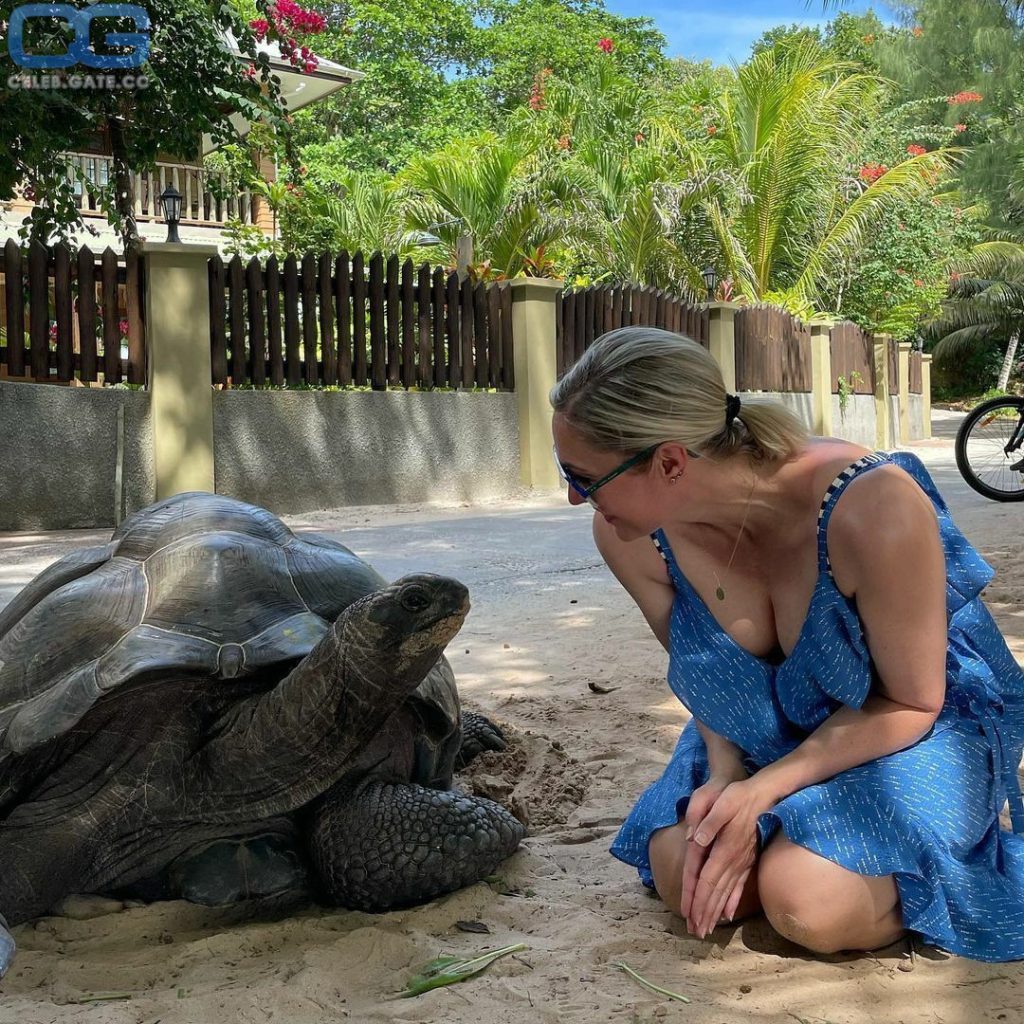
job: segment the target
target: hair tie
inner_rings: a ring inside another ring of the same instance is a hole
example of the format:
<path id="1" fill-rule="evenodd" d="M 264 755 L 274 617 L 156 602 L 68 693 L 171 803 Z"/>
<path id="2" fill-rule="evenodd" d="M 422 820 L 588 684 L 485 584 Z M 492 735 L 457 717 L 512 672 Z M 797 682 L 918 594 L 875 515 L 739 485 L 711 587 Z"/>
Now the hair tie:
<path id="1" fill-rule="evenodd" d="M 733 421 L 739 414 L 741 407 L 741 400 L 737 395 L 726 394 L 726 413 L 725 424 L 727 429 L 731 426 Z"/>

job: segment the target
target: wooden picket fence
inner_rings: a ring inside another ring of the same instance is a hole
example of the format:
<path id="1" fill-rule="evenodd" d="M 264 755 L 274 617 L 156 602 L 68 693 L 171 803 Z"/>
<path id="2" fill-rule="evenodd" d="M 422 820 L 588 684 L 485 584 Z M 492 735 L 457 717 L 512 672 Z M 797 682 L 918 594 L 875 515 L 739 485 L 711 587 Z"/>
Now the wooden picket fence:
<path id="1" fill-rule="evenodd" d="M 831 369 L 831 389 L 833 394 L 839 394 L 839 378 L 843 378 L 854 394 L 874 395 L 876 387 L 876 372 L 874 360 L 874 338 L 871 333 L 863 331 L 858 325 L 848 321 L 834 325 L 830 331 Z"/>
<path id="2" fill-rule="evenodd" d="M 693 305 L 681 298 L 659 289 L 622 286 L 617 287 L 599 285 L 564 292 L 558 297 L 556 311 L 557 337 L 556 360 L 559 377 L 579 359 L 596 338 L 610 330 L 633 325 L 653 326 L 683 334 L 707 347 L 709 336 L 709 318 L 707 309 Z"/>
<path id="3" fill-rule="evenodd" d="M 909 393 L 916 394 L 923 394 L 922 354 L 922 351 L 915 350 L 910 352 L 909 365 Z"/>
<path id="4" fill-rule="evenodd" d="M 217 255 L 209 259 L 212 380 L 219 385 L 285 386 L 308 385 L 369 386 L 375 389 L 433 387 L 514 389 L 510 284 L 474 282 L 436 268 L 374 253 L 367 261 L 363 253 L 288 255 L 282 262 L 272 255 L 263 265 L 256 257 L 246 263 L 237 255 L 226 263 Z"/>
<path id="5" fill-rule="evenodd" d="M 146 379 L 146 356 L 143 318 L 141 261 L 132 256 L 126 261 L 109 248 L 96 255 L 85 245 L 75 251 L 62 244 L 50 248 L 36 241 L 25 251 L 12 239 L 4 245 L 0 274 L 0 327 L 4 330 L 0 352 L 0 377 L 42 382 L 67 383 L 71 381 L 144 384 Z M 127 358 L 122 357 L 122 342 L 126 336 Z"/>
<path id="6" fill-rule="evenodd" d="M 736 386 L 739 391 L 812 392 L 810 327 L 781 308 L 769 306 L 750 306 L 737 311 L 735 318 L 735 350 Z"/>

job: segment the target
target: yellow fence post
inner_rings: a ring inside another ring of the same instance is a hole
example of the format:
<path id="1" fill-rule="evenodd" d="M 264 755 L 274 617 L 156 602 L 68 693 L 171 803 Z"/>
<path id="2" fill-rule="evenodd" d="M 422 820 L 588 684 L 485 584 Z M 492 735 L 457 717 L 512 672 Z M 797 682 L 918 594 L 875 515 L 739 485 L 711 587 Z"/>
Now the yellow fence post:
<path id="1" fill-rule="evenodd" d="M 555 489 L 561 485 L 552 456 L 551 411 L 549 394 L 556 381 L 557 369 L 556 299 L 564 287 L 562 281 L 534 278 L 524 278 L 511 281 L 514 370 L 519 432 L 521 479 L 524 484 L 533 488 Z"/>
<path id="2" fill-rule="evenodd" d="M 709 302 L 708 306 L 709 310 L 709 351 L 720 367 L 726 391 L 733 394 L 736 390 L 735 321 L 736 311 L 743 307 L 736 303 L 728 302 Z"/>
<path id="3" fill-rule="evenodd" d="M 217 251 L 215 246 L 144 242 L 142 248 L 146 276 L 145 321 L 154 459 L 155 491 L 157 501 L 184 491 L 214 491 L 213 405 L 209 305 L 208 261 Z"/>
<path id="4" fill-rule="evenodd" d="M 876 379 L 875 392 L 876 449 L 887 449 L 890 445 L 890 411 L 888 370 L 889 362 L 888 358 L 890 335 L 881 333 L 874 335 L 874 362 Z"/>
<path id="5" fill-rule="evenodd" d="M 899 342 L 898 347 L 898 385 L 899 407 L 899 429 L 898 436 L 900 445 L 911 442 L 909 388 L 909 362 L 912 345 L 910 342 Z"/>
<path id="6" fill-rule="evenodd" d="M 921 363 L 922 403 L 922 424 L 923 430 L 922 437 L 929 440 L 932 436 L 931 413 L 931 374 L 932 354 L 923 354 Z"/>
<path id="7" fill-rule="evenodd" d="M 835 322 L 827 319 L 818 319 L 809 321 L 811 348 L 812 398 L 812 432 L 820 436 L 833 436 L 833 428 L 831 330 Z"/>

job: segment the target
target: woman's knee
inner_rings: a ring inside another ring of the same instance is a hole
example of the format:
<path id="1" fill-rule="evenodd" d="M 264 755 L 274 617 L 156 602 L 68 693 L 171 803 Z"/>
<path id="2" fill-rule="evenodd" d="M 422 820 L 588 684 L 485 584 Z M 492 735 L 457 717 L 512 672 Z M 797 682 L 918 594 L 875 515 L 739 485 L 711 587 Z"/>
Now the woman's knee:
<path id="1" fill-rule="evenodd" d="M 811 951 L 824 954 L 834 953 L 848 947 L 846 926 L 848 922 L 845 894 L 835 891 L 834 881 L 820 876 L 829 873 L 814 861 L 824 861 L 810 852 L 785 841 L 770 843 L 762 855 L 758 871 L 758 885 L 762 909 L 773 928 L 786 939 Z"/>

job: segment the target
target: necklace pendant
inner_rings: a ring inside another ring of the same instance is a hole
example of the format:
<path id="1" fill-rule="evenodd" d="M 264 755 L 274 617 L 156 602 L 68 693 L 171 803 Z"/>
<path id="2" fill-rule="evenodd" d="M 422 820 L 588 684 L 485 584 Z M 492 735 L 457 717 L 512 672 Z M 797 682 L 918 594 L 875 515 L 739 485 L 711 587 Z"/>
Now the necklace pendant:
<path id="1" fill-rule="evenodd" d="M 724 601 L 726 597 L 725 591 L 720 584 L 716 589 L 715 593 L 718 600 L 720 601 Z"/>

